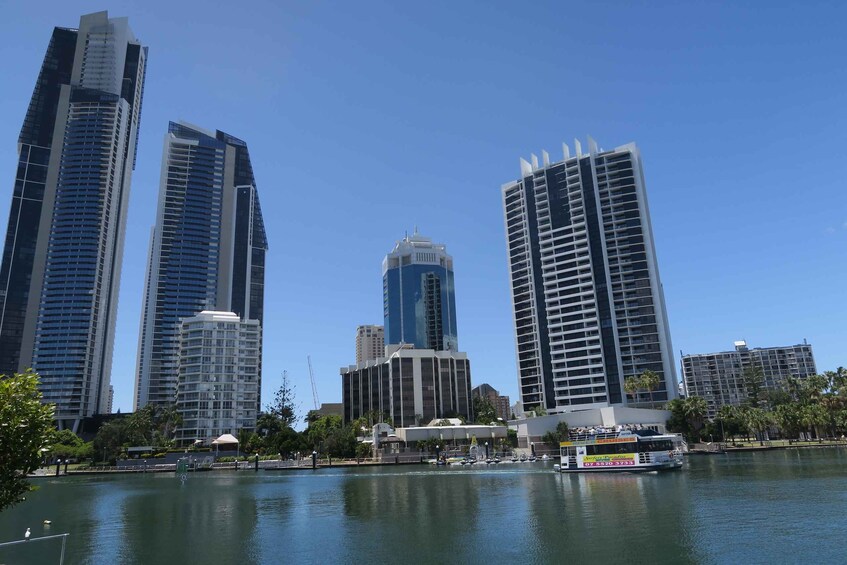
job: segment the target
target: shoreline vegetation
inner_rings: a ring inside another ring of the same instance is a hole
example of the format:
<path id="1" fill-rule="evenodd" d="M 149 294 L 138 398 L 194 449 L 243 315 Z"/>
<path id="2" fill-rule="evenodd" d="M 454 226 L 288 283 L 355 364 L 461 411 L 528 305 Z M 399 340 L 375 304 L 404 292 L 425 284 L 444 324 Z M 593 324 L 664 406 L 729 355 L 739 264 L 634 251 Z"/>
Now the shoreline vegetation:
<path id="1" fill-rule="evenodd" d="M 787 442 L 786 446 L 799 446 L 806 443 L 820 446 L 822 442 L 834 442 L 839 445 L 847 441 L 847 370 L 843 367 L 801 379 L 790 375 L 775 385 L 766 381 L 761 367 L 751 366 L 744 369 L 741 380 L 732 390 L 720 391 L 725 395 L 742 399 L 740 403 L 710 406 L 705 398 L 695 396 L 671 400 L 666 407 L 672 414 L 666 425 L 669 431 L 682 434 L 690 445 L 701 444 L 721 444 L 732 449 L 741 447 L 751 438 L 761 447 L 777 447 Z M 711 419 L 706 418 L 710 412 L 715 416 Z"/>
<path id="2" fill-rule="evenodd" d="M 734 442 L 699 443 L 692 446 L 685 454 L 694 456 L 798 449 L 847 448 L 847 439 L 789 440 L 770 440 L 761 445 L 756 439 L 747 438 Z M 128 467 L 94 466 L 79 464 L 69 465 L 67 471 L 62 467 L 57 476 L 55 466 L 43 467 L 26 477 L 32 479 L 57 478 L 90 475 L 164 473 L 177 473 L 177 464 L 151 464 L 145 467 Z M 362 459 L 339 459 L 325 458 L 316 462 L 315 469 L 409 465 L 430 465 L 431 454 L 420 458 L 400 460 L 366 458 Z M 299 471 L 313 469 L 310 457 L 297 461 L 285 461 L 260 459 L 258 471 Z M 255 457 L 240 458 L 237 471 L 234 461 L 218 462 L 207 468 L 191 469 L 190 472 L 256 472 Z M 556 455 L 550 457 L 549 463 L 560 457 Z"/>

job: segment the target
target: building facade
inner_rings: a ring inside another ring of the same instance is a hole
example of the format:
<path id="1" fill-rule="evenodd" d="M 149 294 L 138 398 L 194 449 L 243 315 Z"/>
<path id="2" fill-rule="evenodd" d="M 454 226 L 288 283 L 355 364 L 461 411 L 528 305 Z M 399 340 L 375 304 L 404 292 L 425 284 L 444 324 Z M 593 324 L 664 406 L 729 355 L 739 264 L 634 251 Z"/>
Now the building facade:
<path id="1" fill-rule="evenodd" d="M 166 134 L 156 223 L 152 231 L 140 332 L 134 409 L 150 404 L 165 405 L 173 403 L 177 388 L 180 329 L 181 321 L 204 310 L 232 311 L 243 320 L 263 321 L 264 271 L 267 243 L 259 199 L 248 150 L 244 142 L 221 131 L 208 131 L 183 123 L 171 122 Z"/>
<path id="2" fill-rule="evenodd" d="M 534 155 L 530 163 L 521 158 L 521 178 L 502 187 L 515 331 L 520 399 L 526 412 L 541 407 L 550 413 L 628 403 L 623 387 L 624 378 L 651 370 L 659 374 L 662 384 L 652 394 L 657 402 L 677 397 L 677 384 L 666 311 L 651 227 L 640 155 L 634 143 L 605 152 L 589 139 L 589 152 L 584 154 L 578 140 L 574 156 L 564 144 L 564 160 L 552 164 L 544 151 L 541 164 Z"/>
<path id="3" fill-rule="evenodd" d="M 148 48 L 137 42 L 125 18 L 109 18 L 106 11 L 82 16 L 78 29 L 54 28 L 18 141 L 19 157 L 0 276 L 0 371 L 10 373 L 32 367 L 40 374 L 44 402 L 55 403 L 58 426 L 77 428 L 81 419 L 107 411 L 115 324 L 131 176 L 134 168 Z"/>
<path id="4" fill-rule="evenodd" d="M 507 396 L 501 396 L 497 390 L 487 383 L 484 383 L 472 389 L 472 397 L 478 397 L 485 398 L 491 403 L 495 410 L 496 416 L 504 421 L 510 419 L 511 411 L 510 398 Z"/>
<path id="5" fill-rule="evenodd" d="M 176 389 L 176 408 L 184 420 L 175 438 L 180 445 L 189 445 L 198 440 L 208 443 L 223 434 L 237 435 L 242 430 L 251 432 L 255 430 L 259 407 L 261 343 L 261 328 L 259 320 L 242 320 L 237 314 L 230 312 L 203 311 L 192 317 L 184 318 L 181 324 L 178 355 L 178 383 Z"/>
<path id="6" fill-rule="evenodd" d="M 385 344 L 384 333 L 384 327 L 376 325 L 361 325 L 357 327 L 356 340 L 356 365 L 362 364 L 369 360 L 373 360 L 384 357 L 384 348 Z"/>
<path id="7" fill-rule="evenodd" d="M 458 352 L 415 349 L 410 346 L 390 348 L 387 356 L 358 365 L 341 369 L 344 412 L 344 421 L 349 422 L 373 411 L 388 415 L 396 428 L 421 425 L 434 419 L 461 416 L 472 420 L 471 385 L 470 364 L 466 354 Z"/>
<path id="8" fill-rule="evenodd" d="M 761 369 L 763 380 L 762 387 L 766 390 L 775 390 L 782 387 L 786 378 L 791 377 L 803 379 L 817 373 L 811 346 L 806 343 L 792 346 L 759 348 L 749 349 L 745 341 L 736 341 L 734 350 L 708 354 L 690 354 L 682 356 L 681 361 L 686 392 L 686 396 L 699 396 L 706 400 L 708 408 L 707 418 L 713 419 L 722 405 L 738 406 L 748 399 L 744 375 L 746 369 L 753 367 Z"/>
<path id="9" fill-rule="evenodd" d="M 383 262 L 384 320 L 386 344 L 412 344 L 415 348 L 448 351 L 458 351 L 453 261 L 443 244 L 434 244 L 431 239 L 420 236 L 416 230 L 414 234 L 399 241 Z"/>

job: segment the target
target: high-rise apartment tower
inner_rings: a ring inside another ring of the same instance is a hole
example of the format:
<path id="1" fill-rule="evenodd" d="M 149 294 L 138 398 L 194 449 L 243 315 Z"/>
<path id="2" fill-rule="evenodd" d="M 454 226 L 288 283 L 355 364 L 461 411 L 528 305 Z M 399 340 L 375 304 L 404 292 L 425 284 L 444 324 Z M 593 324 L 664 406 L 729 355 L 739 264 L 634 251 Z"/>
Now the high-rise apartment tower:
<path id="1" fill-rule="evenodd" d="M 384 356 L 384 330 L 383 326 L 373 325 L 361 325 L 357 327 L 356 340 L 356 364 L 362 364 L 369 360 L 374 360 Z"/>
<path id="2" fill-rule="evenodd" d="M 750 399 L 744 372 L 752 368 L 760 371 L 762 380 L 760 384 L 763 390 L 771 391 L 783 388 L 788 377 L 804 379 L 817 373 L 811 345 L 806 343 L 789 346 L 758 348 L 748 348 L 747 343 L 742 340 L 734 342 L 735 350 L 705 354 L 684 354 L 681 359 L 686 395 L 702 397 L 707 403 L 707 417 L 713 420 L 721 406 L 727 405 L 739 406 Z"/>
<path id="3" fill-rule="evenodd" d="M 181 320 L 205 310 L 232 312 L 243 321 L 263 320 L 264 270 L 267 242 L 257 190 L 247 146 L 244 142 L 221 131 L 207 131 L 187 124 L 171 122 L 166 135 L 156 224 L 152 232 L 140 333 L 135 404 L 136 409 L 149 404 L 163 405 L 173 403 L 177 388 Z"/>
<path id="4" fill-rule="evenodd" d="M 260 378 L 261 327 L 259 320 L 241 320 L 236 314 L 229 312 L 202 311 L 195 316 L 184 318 L 181 323 L 178 356 L 179 379 L 175 400 L 177 409 L 183 420 L 177 432 L 176 441 L 182 445 L 191 445 L 197 440 L 208 443 L 223 434 L 237 435 L 241 431 L 251 432 L 255 430 L 259 406 Z M 220 345 L 206 351 L 208 340 Z"/>
<path id="5" fill-rule="evenodd" d="M 623 388 L 624 379 L 651 370 L 658 374 L 662 383 L 652 392 L 655 402 L 677 397 L 677 386 L 665 305 L 653 240 L 640 155 L 633 143 L 606 152 L 589 139 L 589 152 L 583 153 L 578 140 L 574 156 L 564 144 L 564 160 L 552 164 L 547 153 L 543 151 L 541 164 L 535 155 L 529 163 L 521 158 L 521 178 L 502 187 L 516 339 L 519 392 L 525 410 L 543 407 L 549 412 L 627 404 Z"/>
<path id="6" fill-rule="evenodd" d="M 137 42 L 125 18 L 108 18 L 107 11 L 82 16 L 78 29 L 54 28 L 18 141 L 19 157 L 0 275 L 0 372 L 9 373 L 31 367 L 40 373 L 44 402 L 56 403 L 56 417 L 61 427 L 77 427 L 82 418 L 107 411 L 118 294 L 131 177 L 134 166 L 148 48 Z"/>
<path id="7" fill-rule="evenodd" d="M 458 351 L 453 262 L 444 245 L 433 243 L 431 239 L 420 236 L 416 229 L 414 234 L 399 241 L 383 261 L 385 344 L 413 344 L 415 348 L 448 351 Z"/>

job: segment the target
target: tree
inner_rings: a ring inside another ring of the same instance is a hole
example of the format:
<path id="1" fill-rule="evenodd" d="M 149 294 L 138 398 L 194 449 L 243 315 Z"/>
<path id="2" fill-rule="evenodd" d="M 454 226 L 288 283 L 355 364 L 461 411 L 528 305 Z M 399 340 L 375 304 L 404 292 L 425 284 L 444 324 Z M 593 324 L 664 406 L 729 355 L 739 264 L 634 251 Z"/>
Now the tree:
<path id="1" fill-rule="evenodd" d="M 624 388 L 625 392 L 631 396 L 633 402 L 635 402 L 636 394 L 641 386 L 641 382 L 640 378 L 634 375 L 625 378 L 624 384 Z"/>
<path id="2" fill-rule="evenodd" d="M 683 405 L 684 413 L 692 428 L 695 432 L 701 428 L 708 409 L 707 401 L 701 397 L 695 396 L 691 396 L 683 399 Z"/>
<path id="3" fill-rule="evenodd" d="M 297 419 L 297 413 L 300 407 L 295 402 L 295 387 L 289 380 L 287 371 L 283 371 L 281 384 L 279 388 L 275 393 L 273 402 L 266 408 L 267 412 L 279 418 L 280 422 L 283 427 L 292 427 Z"/>
<path id="4" fill-rule="evenodd" d="M 513 448 L 518 448 L 518 438 L 517 431 L 510 428 L 507 431 L 507 436 L 506 440 L 508 445 Z"/>
<path id="5" fill-rule="evenodd" d="M 85 451 L 83 440 L 76 435 L 73 431 L 66 429 L 54 433 L 53 443 L 49 453 L 51 456 L 58 457 L 63 459 L 68 458 L 79 458 L 79 452 L 81 448 Z"/>
<path id="6" fill-rule="evenodd" d="M 742 375 L 742 379 L 747 397 L 747 405 L 754 407 L 758 407 L 763 398 L 764 375 L 761 367 L 756 365 L 750 365 L 743 370 Z"/>
<path id="7" fill-rule="evenodd" d="M 763 409 L 755 407 L 746 407 L 742 409 L 743 419 L 748 430 L 754 433 L 760 442 L 763 446 L 764 434 L 773 421 L 771 414 Z"/>
<path id="8" fill-rule="evenodd" d="M 160 440 L 158 445 L 171 447 L 173 445 L 178 428 L 182 425 L 183 419 L 175 404 L 171 404 L 160 408 L 155 416 L 155 422 Z"/>
<path id="9" fill-rule="evenodd" d="M 703 427 L 705 415 L 707 411 L 707 403 L 702 397 L 692 396 L 685 399 L 674 399 L 667 403 L 666 409 L 672 413 L 667 423 L 668 430 L 677 433 L 681 433 L 685 436 L 687 440 L 693 443 L 699 441 L 699 431 Z"/>
<path id="10" fill-rule="evenodd" d="M 126 440 L 126 426 L 125 422 L 128 418 L 122 418 L 107 422 L 100 427 L 93 441 L 94 455 L 97 461 L 114 461 L 120 454 L 124 443 L 128 443 Z"/>
<path id="11" fill-rule="evenodd" d="M 639 379 L 640 387 L 647 390 L 650 398 L 651 406 L 654 406 L 653 391 L 660 386 L 661 380 L 658 374 L 650 370 L 646 370 L 640 375 Z"/>
<path id="12" fill-rule="evenodd" d="M 356 447 L 356 457 L 360 459 L 368 458 L 372 456 L 372 452 L 373 446 L 371 443 L 358 443 Z"/>
<path id="13" fill-rule="evenodd" d="M 722 438 L 725 442 L 728 436 L 733 442 L 737 436 L 746 429 L 744 424 L 739 414 L 738 408 L 732 405 L 727 404 L 720 407 L 718 411 L 715 421 L 721 431 Z"/>
<path id="14" fill-rule="evenodd" d="M 25 373 L 11 376 L 0 376 L 0 511 L 24 500 L 24 495 L 33 488 L 26 479 L 27 474 L 34 472 L 40 465 L 42 457 L 42 449 L 47 447 L 53 439 L 54 428 L 53 423 L 54 406 L 41 404 L 42 396 L 38 389 L 39 376 L 29 368 Z"/>
<path id="15" fill-rule="evenodd" d="M 681 433 L 689 442 L 696 442 L 697 438 L 692 438 L 691 428 L 686 413 L 683 399 L 676 398 L 667 403 L 666 408 L 671 414 L 666 424 L 668 430 L 675 433 Z"/>
<path id="16" fill-rule="evenodd" d="M 542 442 L 551 447 L 558 449 L 561 442 L 569 440 L 569 427 L 566 421 L 560 421 L 557 425 L 555 430 L 545 433 L 542 437 Z"/>
<path id="17" fill-rule="evenodd" d="M 341 417 L 336 415 L 327 415 L 319 418 L 311 423 L 304 433 L 306 440 L 306 444 L 310 449 L 319 450 L 324 442 L 326 441 L 332 431 L 343 427 L 343 422 Z"/>
<path id="18" fill-rule="evenodd" d="M 474 396 L 472 400 L 475 423 L 483 425 L 487 425 L 496 421 L 496 411 L 492 403 L 488 398 L 480 396 Z"/>

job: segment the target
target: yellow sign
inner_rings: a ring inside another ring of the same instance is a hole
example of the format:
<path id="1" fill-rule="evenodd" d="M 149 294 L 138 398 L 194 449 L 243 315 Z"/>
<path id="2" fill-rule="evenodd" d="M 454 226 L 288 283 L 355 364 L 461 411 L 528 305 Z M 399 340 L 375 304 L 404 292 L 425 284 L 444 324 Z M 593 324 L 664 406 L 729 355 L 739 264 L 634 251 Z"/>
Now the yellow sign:
<path id="1" fill-rule="evenodd" d="M 607 467 L 630 466 L 634 466 L 636 463 L 636 454 L 632 453 L 627 454 L 588 455 L 587 455 L 582 458 L 583 467 Z"/>

